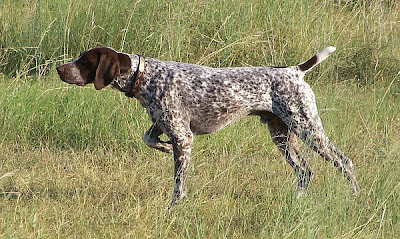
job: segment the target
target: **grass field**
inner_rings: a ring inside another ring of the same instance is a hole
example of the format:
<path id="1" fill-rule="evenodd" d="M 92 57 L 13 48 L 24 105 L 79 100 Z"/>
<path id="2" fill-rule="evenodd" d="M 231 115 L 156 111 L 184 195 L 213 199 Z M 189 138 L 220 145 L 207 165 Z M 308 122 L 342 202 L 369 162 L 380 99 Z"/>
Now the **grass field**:
<path id="1" fill-rule="evenodd" d="M 400 4 L 394 0 L 373 1 L 361 0 L 240 1 L 236 0 L 206 1 L 199 0 L 189 1 L 77 1 L 1 0 L 0 5 L 0 238 L 398 238 L 400 233 L 400 56 Z M 337 52 L 305 77 L 315 91 L 322 121 L 329 137 L 354 162 L 361 191 L 360 197 L 353 197 L 345 180 L 334 168 L 304 146 L 301 151 L 308 159 L 315 173 L 308 195 L 298 200 L 294 198 L 295 178 L 290 167 L 272 143 L 267 129 L 254 117 L 245 118 L 214 134 L 196 137 L 188 179 L 189 197 L 170 213 L 167 209 L 172 189 L 173 156 L 147 148 L 140 138 L 151 123 L 139 103 L 111 90 L 96 91 L 90 86 L 82 88 L 67 85 L 59 81 L 54 66 L 70 60 L 88 47 L 106 45 L 125 52 L 142 54 L 156 58 L 202 64 L 217 67 L 254 65 L 293 65 L 307 59 L 317 51 L 329 45 L 337 46 Z"/>

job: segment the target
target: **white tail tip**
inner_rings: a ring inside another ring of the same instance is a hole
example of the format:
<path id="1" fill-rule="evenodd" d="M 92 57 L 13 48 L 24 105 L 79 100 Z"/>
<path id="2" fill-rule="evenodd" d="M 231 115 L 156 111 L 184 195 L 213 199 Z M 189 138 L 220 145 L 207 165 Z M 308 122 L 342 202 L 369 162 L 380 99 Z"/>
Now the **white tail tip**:
<path id="1" fill-rule="evenodd" d="M 336 47 L 330 46 L 329 46 L 319 52 L 307 61 L 303 63 L 298 65 L 298 67 L 301 71 L 306 72 L 312 69 L 312 68 L 320 63 L 331 55 L 336 49 Z"/>
<path id="2" fill-rule="evenodd" d="M 329 54 L 331 54 L 336 51 L 336 47 L 331 46 L 327 47 L 320 52 L 325 52 Z"/>

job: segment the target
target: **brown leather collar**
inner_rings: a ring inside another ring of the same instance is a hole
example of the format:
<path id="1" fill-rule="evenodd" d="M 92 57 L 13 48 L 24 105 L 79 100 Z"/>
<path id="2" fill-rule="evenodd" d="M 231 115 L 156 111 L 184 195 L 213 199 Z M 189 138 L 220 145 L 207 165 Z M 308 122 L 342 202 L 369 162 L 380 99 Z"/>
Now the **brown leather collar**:
<path id="1" fill-rule="evenodd" d="M 136 70 L 132 77 L 133 80 L 132 87 L 129 91 L 127 91 L 125 95 L 131 98 L 133 98 L 139 87 L 142 81 L 143 82 L 145 63 L 145 59 L 143 56 L 139 55 L 138 54 L 139 60 L 139 62 Z"/>

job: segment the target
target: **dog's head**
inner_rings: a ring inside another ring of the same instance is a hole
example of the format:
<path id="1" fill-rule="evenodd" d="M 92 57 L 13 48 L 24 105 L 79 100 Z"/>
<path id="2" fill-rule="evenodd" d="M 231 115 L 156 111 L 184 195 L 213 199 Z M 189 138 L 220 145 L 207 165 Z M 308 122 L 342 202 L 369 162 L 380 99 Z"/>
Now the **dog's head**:
<path id="1" fill-rule="evenodd" d="M 71 84 L 75 84 L 79 86 L 84 86 L 90 83 L 94 83 L 95 88 L 99 90 L 110 84 L 114 78 L 129 70 L 131 66 L 131 62 L 129 57 L 127 54 L 116 52 L 114 49 L 106 47 L 99 47 L 97 48 L 93 48 L 83 52 L 77 60 L 57 67 L 57 71 L 62 81 Z"/>

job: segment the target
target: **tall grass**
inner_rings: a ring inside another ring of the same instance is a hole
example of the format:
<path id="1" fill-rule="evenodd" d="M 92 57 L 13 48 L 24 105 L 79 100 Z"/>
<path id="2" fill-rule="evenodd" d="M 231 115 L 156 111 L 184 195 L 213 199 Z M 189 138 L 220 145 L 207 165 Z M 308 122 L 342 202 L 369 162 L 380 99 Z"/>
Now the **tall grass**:
<path id="1" fill-rule="evenodd" d="M 52 69 L 53 65 L 77 55 L 82 51 L 90 47 L 104 45 L 113 47 L 118 50 L 171 60 L 200 63 L 212 66 L 263 65 L 292 65 L 306 59 L 325 46 L 334 45 L 338 47 L 337 58 L 329 72 L 340 70 L 339 80 L 357 78 L 363 83 L 371 83 L 382 77 L 393 77 L 397 74 L 396 65 L 400 58 L 398 49 L 400 32 L 399 2 L 394 0 L 376 1 L 361 0 L 357 1 L 340 0 L 310 1 L 305 0 L 265 1 L 252 0 L 248 1 L 231 0 L 215 1 L 142 1 L 138 0 L 90 1 L 78 1 L 3 0 L 0 9 L 0 21 L 1 73 L 17 76 L 37 74 L 41 75 Z"/>
<path id="2" fill-rule="evenodd" d="M 400 113 L 399 102 L 400 18 L 398 1 L 337 0 L 315 1 L 242 1 L 234 0 L 212 1 L 121 1 L 44 1 L 2 0 L 0 6 L 0 238 L 105 238 L 396 238 L 400 233 L 400 160 Z M 295 180 L 292 171 L 271 141 L 266 128 L 254 117 L 241 120 L 216 134 L 196 137 L 190 167 L 188 199 L 171 212 L 166 211 L 172 188 L 172 156 L 147 148 L 140 138 L 151 123 L 138 103 L 112 90 L 95 91 L 92 87 L 79 88 L 59 82 L 53 67 L 75 57 L 84 49 L 104 45 L 129 53 L 138 53 L 157 58 L 203 64 L 215 67 L 253 65 L 293 65 L 307 59 L 317 51 L 329 45 L 339 47 L 336 53 L 305 77 L 316 93 L 319 111 L 327 133 L 333 142 L 353 160 L 362 192 L 359 198 L 352 197 L 345 180 L 329 165 L 303 145 L 302 152 L 314 169 L 315 175 L 308 196 L 297 201 L 293 195 Z"/>

